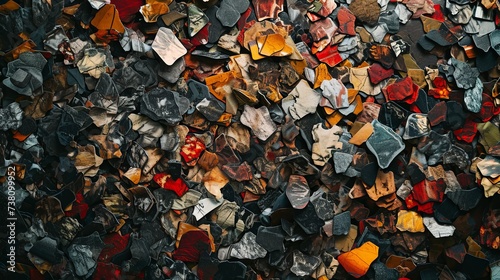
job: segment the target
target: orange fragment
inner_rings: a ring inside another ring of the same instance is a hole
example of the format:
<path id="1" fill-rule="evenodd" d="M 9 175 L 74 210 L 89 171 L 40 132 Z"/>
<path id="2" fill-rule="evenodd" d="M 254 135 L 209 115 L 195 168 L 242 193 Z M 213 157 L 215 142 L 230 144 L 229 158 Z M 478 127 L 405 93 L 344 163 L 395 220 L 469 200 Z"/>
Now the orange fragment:
<path id="1" fill-rule="evenodd" d="M 367 140 L 372 134 L 374 130 L 372 124 L 370 123 L 366 123 L 359 131 L 358 130 L 349 141 L 349 143 L 356 145 L 361 145 L 365 142 L 367 141 Z"/>
<path id="2" fill-rule="evenodd" d="M 110 4 L 106 4 L 98 11 L 93 19 L 92 18 L 91 24 L 98 29 L 103 30 L 115 30 L 119 33 L 125 33 L 125 28 L 120 20 L 118 11 L 115 6 L 116 5 Z"/>
<path id="3" fill-rule="evenodd" d="M 314 83 L 314 89 L 319 88 L 321 84 L 324 80 L 329 80 L 333 79 L 329 72 L 326 64 L 322 63 L 315 69 L 315 73 L 316 79 Z"/>
<path id="4" fill-rule="evenodd" d="M 398 217 L 396 227 L 398 229 L 401 231 L 418 232 L 425 232 L 425 228 L 423 223 L 423 219 L 421 215 L 414 211 L 400 210 L 398 213 Z"/>
<path id="5" fill-rule="evenodd" d="M 366 274 L 371 264 L 378 256 L 379 247 L 372 242 L 368 241 L 361 246 L 348 252 L 341 254 L 338 258 L 339 263 L 341 264 L 348 273 L 354 277 L 359 278 Z"/>

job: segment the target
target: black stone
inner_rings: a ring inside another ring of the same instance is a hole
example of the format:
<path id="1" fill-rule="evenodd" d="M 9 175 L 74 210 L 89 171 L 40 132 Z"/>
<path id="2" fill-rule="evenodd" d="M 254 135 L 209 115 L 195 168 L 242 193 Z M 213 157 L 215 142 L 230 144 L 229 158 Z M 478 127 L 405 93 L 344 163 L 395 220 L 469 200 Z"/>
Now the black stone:
<path id="1" fill-rule="evenodd" d="M 336 235 L 346 235 L 349 233 L 351 222 L 350 211 L 346 211 L 341 213 L 334 216 L 333 221 L 333 234 Z"/>
<path id="2" fill-rule="evenodd" d="M 361 178 L 364 183 L 368 186 L 370 187 L 374 185 L 377 175 L 378 170 L 378 166 L 376 162 L 372 162 L 368 164 L 361 170 Z"/>
<path id="3" fill-rule="evenodd" d="M 483 191 L 476 187 L 468 190 L 459 190 L 451 192 L 446 193 L 446 196 L 457 205 L 460 209 L 464 211 L 468 211 L 476 207 L 479 202 L 483 196 Z"/>
<path id="4" fill-rule="evenodd" d="M 256 237 L 256 242 L 261 246 L 267 250 L 268 252 L 279 251 L 283 252 L 285 248 L 283 242 L 285 237 L 284 232 L 279 224 L 278 226 L 268 227 L 262 227 L 264 226 L 259 227 Z"/>
<path id="5" fill-rule="evenodd" d="M 445 198 L 442 203 L 438 204 L 434 204 L 434 216 L 437 222 L 444 224 L 452 224 L 455 220 L 460 214 L 460 210 L 456 204 L 454 204 L 452 200 L 446 197 Z"/>
<path id="6" fill-rule="evenodd" d="M 294 211 L 294 218 L 297 224 L 303 229 L 306 234 L 312 234 L 319 233 L 321 228 L 324 224 L 324 221 L 319 218 L 316 213 L 313 204 L 309 204 L 303 209 Z"/>

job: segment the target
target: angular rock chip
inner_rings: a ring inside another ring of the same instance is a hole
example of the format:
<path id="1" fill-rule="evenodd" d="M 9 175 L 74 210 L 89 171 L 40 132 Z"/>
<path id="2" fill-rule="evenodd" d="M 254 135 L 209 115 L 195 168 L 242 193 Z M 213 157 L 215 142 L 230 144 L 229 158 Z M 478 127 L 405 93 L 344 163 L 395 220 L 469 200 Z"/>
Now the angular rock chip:
<path id="1" fill-rule="evenodd" d="M 310 87 L 308 83 L 304 80 L 300 80 L 299 82 L 286 98 L 282 99 L 282 106 L 284 111 L 289 114 L 292 118 L 296 120 L 300 119 L 309 114 L 315 113 L 318 106 L 321 98 L 321 94 L 315 90 Z"/>
<path id="2" fill-rule="evenodd" d="M 290 202 L 293 208 L 298 209 L 302 209 L 306 207 L 309 201 L 310 193 L 310 189 L 306 179 L 302 176 L 295 175 L 291 175 L 289 178 L 288 184 L 286 188 L 286 195 Z"/>
<path id="3" fill-rule="evenodd" d="M 379 247 L 372 242 L 368 241 L 359 247 L 348 252 L 342 254 L 337 258 L 340 264 L 352 276 L 357 278 L 361 277 L 367 273 L 370 266 L 374 260 L 378 258 L 379 252 Z"/>
<path id="4" fill-rule="evenodd" d="M 426 115 L 424 114 L 419 114 L 415 113 L 408 116 L 403 137 L 406 140 L 420 137 L 428 135 L 430 132 L 430 127 L 428 119 Z"/>
<path id="5" fill-rule="evenodd" d="M 175 35 L 171 29 L 164 27 L 160 27 L 152 45 L 152 49 L 158 54 L 165 64 L 169 66 L 173 65 L 176 61 L 187 53 L 186 49 Z"/>
<path id="6" fill-rule="evenodd" d="M 344 131 L 340 127 L 334 126 L 329 129 L 325 129 L 321 123 L 313 125 L 312 132 L 313 140 L 315 141 L 312 145 L 312 159 L 315 165 L 324 166 L 328 160 L 332 157 L 332 153 L 334 150 L 338 150 L 342 148 L 344 143 L 340 142 L 340 137 Z"/>
<path id="7" fill-rule="evenodd" d="M 423 224 L 424 222 L 425 226 L 431 233 L 435 238 L 440 238 L 452 236 L 456 228 L 452 225 L 442 225 L 437 222 L 433 217 L 424 217 L 423 220 Z"/>
<path id="8" fill-rule="evenodd" d="M 183 114 L 185 114 L 189 106 L 189 100 L 185 97 L 179 95 L 179 93 L 161 88 L 156 88 L 141 97 L 141 112 L 155 121 L 163 121 L 167 124 L 172 126 L 178 124 L 182 119 Z"/>
<path id="9" fill-rule="evenodd" d="M 296 250 L 292 253 L 293 257 L 293 263 L 291 268 L 290 269 L 295 275 L 300 276 L 307 276 L 312 274 L 316 268 L 320 265 L 321 261 L 319 257 L 307 255 L 304 254 L 298 250 Z"/>
<path id="10" fill-rule="evenodd" d="M 372 123 L 374 130 L 373 134 L 369 137 L 366 143 L 371 152 L 376 156 L 379 166 L 383 169 L 387 168 L 393 160 L 398 154 L 404 150 L 405 146 L 400 136 L 397 134 L 390 128 L 382 124 L 377 120 L 373 120 Z"/>
<path id="11" fill-rule="evenodd" d="M 242 124 L 250 128 L 255 136 L 261 140 L 265 141 L 275 132 L 277 128 L 276 124 L 272 120 L 268 108 L 263 106 L 256 109 L 245 104 L 243 113 L 240 120 Z"/>

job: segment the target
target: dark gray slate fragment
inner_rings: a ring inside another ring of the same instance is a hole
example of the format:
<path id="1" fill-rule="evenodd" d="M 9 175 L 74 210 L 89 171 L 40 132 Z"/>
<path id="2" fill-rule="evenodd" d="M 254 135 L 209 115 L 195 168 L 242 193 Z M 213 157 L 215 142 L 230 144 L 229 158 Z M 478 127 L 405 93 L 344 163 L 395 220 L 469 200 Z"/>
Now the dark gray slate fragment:
<path id="1" fill-rule="evenodd" d="M 464 102 L 468 110 L 474 113 L 479 113 L 481 109 L 482 103 L 482 99 L 483 85 L 482 81 L 478 78 L 477 79 L 476 84 L 474 87 L 465 90 L 464 98 Z"/>
<path id="2" fill-rule="evenodd" d="M 467 153 L 461 148 L 455 145 L 452 145 L 451 149 L 447 152 L 443 154 L 443 163 L 446 164 L 454 164 L 459 168 L 463 170 L 467 169 L 470 163 L 469 157 Z"/>
<path id="3" fill-rule="evenodd" d="M 285 249 L 283 242 L 285 237 L 285 233 L 282 229 L 280 225 L 272 227 L 259 227 L 258 232 L 256 238 L 256 242 L 265 249 L 269 252 L 276 251 L 284 251 Z"/>
<path id="4" fill-rule="evenodd" d="M 320 229 L 324 225 L 324 221 L 319 218 L 316 213 L 313 204 L 309 204 L 303 209 L 299 210 L 295 210 L 294 218 L 298 225 L 303 229 L 306 234 L 312 234 L 319 233 Z"/>
<path id="5" fill-rule="evenodd" d="M 223 26 L 227 27 L 231 27 L 235 25 L 239 19 L 240 18 L 240 14 L 228 0 L 224 0 L 226 1 L 223 1 L 219 9 L 217 10 L 216 15 L 219 20 Z"/>
<path id="6" fill-rule="evenodd" d="M 455 69 L 453 76 L 457 85 L 459 88 L 468 89 L 474 87 L 476 84 L 477 79 L 479 75 L 477 68 L 473 68 L 468 64 L 464 62 L 451 58 L 449 62 Z"/>
<path id="7" fill-rule="evenodd" d="M 94 233 L 88 236 L 76 238 L 73 243 L 69 246 L 67 250 L 69 257 L 73 264 L 75 269 L 75 273 L 79 276 L 83 276 L 86 278 L 92 275 L 97 265 L 97 260 L 101 251 L 105 245 L 99 236 L 98 232 L 94 232 Z"/>
<path id="8" fill-rule="evenodd" d="M 407 120 L 406 122 L 405 131 L 403 137 L 406 140 L 420 137 L 425 136 L 429 134 L 430 130 L 429 122 L 426 115 L 424 114 L 414 113 L 410 115 L 409 115 Z"/>
<path id="9" fill-rule="evenodd" d="M 480 200 L 483 196 L 483 191 L 476 187 L 468 190 L 460 190 L 446 193 L 446 196 L 452 200 L 460 209 L 464 211 L 468 211 L 473 208 L 478 204 Z"/>
<path id="10" fill-rule="evenodd" d="M 333 153 L 333 159 L 335 167 L 335 172 L 338 174 L 344 173 L 347 170 L 351 163 L 353 158 L 353 155 L 347 153 L 339 152 L 338 151 Z"/>
<path id="11" fill-rule="evenodd" d="M 402 151 L 404 150 L 405 145 L 399 135 L 395 133 L 392 129 L 382 124 L 377 120 L 373 120 L 372 123 L 374 130 L 373 134 L 370 136 L 366 142 L 366 144 L 371 152 L 376 156 L 379 166 L 383 169 L 387 168 L 395 157 Z"/>
<path id="12" fill-rule="evenodd" d="M 163 121 L 169 125 L 177 125 L 182 120 L 182 116 L 187 110 L 189 106 L 189 100 L 185 97 L 179 95 L 179 93 L 162 88 L 155 88 L 141 97 L 141 113 L 156 121 Z"/>
<path id="13" fill-rule="evenodd" d="M 23 117 L 23 112 L 20 107 L 19 103 L 13 102 L 3 109 L 0 108 L 0 129 L 4 131 L 6 131 L 10 129 L 17 129 L 21 126 Z"/>
<path id="14" fill-rule="evenodd" d="M 344 212 L 334 216 L 333 221 L 333 234 L 336 235 L 347 235 L 349 232 L 350 227 L 351 223 L 350 211 L 345 211 L 347 212 Z"/>
<path id="15" fill-rule="evenodd" d="M 427 159 L 428 164 L 432 166 L 436 164 L 442 160 L 443 156 L 451 147 L 451 143 L 449 138 L 445 135 L 441 135 L 435 132 L 436 131 L 431 131 L 428 138 L 422 139 L 422 142 L 418 146 L 419 151 L 428 156 L 428 161 Z"/>
<path id="16" fill-rule="evenodd" d="M 199 102 L 196 106 L 196 109 L 208 120 L 212 122 L 216 122 L 221 116 L 225 111 L 225 104 L 218 100 L 214 98 L 205 98 Z"/>
<path id="17" fill-rule="evenodd" d="M 306 255 L 301 252 L 297 250 L 296 249 L 293 253 L 293 264 L 290 270 L 296 275 L 299 276 L 304 276 L 311 275 L 318 266 L 320 265 L 321 261 L 319 257 L 314 256 Z"/>

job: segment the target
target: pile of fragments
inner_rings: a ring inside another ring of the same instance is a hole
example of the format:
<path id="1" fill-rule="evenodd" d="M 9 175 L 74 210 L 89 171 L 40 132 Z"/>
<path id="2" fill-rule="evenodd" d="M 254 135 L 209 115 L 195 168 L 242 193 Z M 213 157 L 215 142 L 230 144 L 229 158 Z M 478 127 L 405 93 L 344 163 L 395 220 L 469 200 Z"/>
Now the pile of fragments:
<path id="1" fill-rule="evenodd" d="M 500 279 L 500 28 L 500 3 L 495 0 L 207 0 L 0 0 L 0 201 L 2 222 L 15 216 L 15 272 L 8 268 L 8 256 L 2 252 L 0 268 L 1 279 L 174 279 L 179 280 L 412 279 Z M 1 230 L 1 250 L 8 250 L 7 231 Z M 15 196 L 15 211 L 7 212 L 7 204 Z M 15 195 L 7 191 L 13 183 Z"/>

